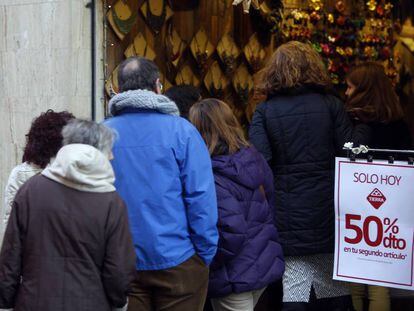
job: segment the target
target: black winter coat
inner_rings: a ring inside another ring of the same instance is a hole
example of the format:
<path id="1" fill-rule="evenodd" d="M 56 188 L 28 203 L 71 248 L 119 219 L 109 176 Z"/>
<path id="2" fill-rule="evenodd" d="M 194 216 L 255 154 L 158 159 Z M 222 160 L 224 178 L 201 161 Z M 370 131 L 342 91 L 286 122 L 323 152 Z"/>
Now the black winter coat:
<path id="1" fill-rule="evenodd" d="M 365 123 L 369 128 L 371 133 L 370 138 L 366 143 L 371 149 L 383 149 L 406 150 L 413 150 L 412 138 L 409 127 L 403 119 L 399 120 L 393 121 L 386 123 L 375 121 Z M 376 159 L 382 159 L 387 160 L 391 156 L 400 161 L 406 161 L 410 155 L 401 153 L 393 154 L 389 152 L 385 152 L 375 151 L 377 152 L 370 151 L 368 154 L 372 155 Z M 354 119 L 353 122 L 357 126 L 362 123 L 359 119 Z M 367 158 L 367 154 L 361 154 L 356 157 L 365 159 Z"/>
<path id="2" fill-rule="evenodd" d="M 360 125 L 357 132 L 353 132 L 353 126 L 341 101 L 337 97 L 311 89 L 303 88 L 291 93 L 280 94 L 272 97 L 258 106 L 253 118 L 249 133 L 251 141 L 269 163 L 273 171 L 275 182 L 276 223 L 280 236 L 280 241 L 286 256 L 297 255 L 307 255 L 334 252 L 334 162 L 335 156 L 341 154 L 342 148 L 345 142 L 352 141 L 357 144 L 366 142 L 365 136 L 370 135 L 367 125 Z"/>
<path id="3" fill-rule="evenodd" d="M 410 130 L 406 123 L 402 120 L 393 121 L 389 123 L 372 122 L 367 124 L 371 129 L 373 134 L 368 144 L 370 148 L 385 149 L 395 149 L 400 150 L 411 149 L 413 148 L 411 135 Z"/>

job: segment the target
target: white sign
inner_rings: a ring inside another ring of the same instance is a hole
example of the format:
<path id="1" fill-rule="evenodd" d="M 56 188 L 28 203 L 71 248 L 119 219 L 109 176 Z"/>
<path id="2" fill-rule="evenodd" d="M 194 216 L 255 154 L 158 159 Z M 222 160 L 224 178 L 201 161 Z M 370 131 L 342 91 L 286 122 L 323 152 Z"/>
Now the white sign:
<path id="1" fill-rule="evenodd" d="M 390 164 L 385 161 L 376 161 L 369 163 L 365 160 L 359 160 L 352 162 L 346 158 L 336 158 L 335 206 L 335 260 L 333 278 L 337 280 L 414 290 L 413 278 L 414 228 L 414 165 L 410 165 L 406 162 L 397 162 Z"/>

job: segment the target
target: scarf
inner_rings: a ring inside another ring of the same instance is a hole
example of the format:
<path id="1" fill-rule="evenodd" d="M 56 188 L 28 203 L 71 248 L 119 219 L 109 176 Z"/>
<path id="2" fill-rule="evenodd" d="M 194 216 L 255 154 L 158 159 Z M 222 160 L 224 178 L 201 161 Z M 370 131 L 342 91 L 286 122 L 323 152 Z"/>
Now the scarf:
<path id="1" fill-rule="evenodd" d="M 151 91 L 145 90 L 131 90 L 129 91 L 123 92 L 116 95 L 110 100 L 109 105 L 109 111 L 112 116 L 118 115 L 122 110 L 130 108 L 136 109 L 153 110 L 162 113 L 176 116 L 180 115 L 178 108 L 175 103 L 165 96 L 157 94 Z"/>

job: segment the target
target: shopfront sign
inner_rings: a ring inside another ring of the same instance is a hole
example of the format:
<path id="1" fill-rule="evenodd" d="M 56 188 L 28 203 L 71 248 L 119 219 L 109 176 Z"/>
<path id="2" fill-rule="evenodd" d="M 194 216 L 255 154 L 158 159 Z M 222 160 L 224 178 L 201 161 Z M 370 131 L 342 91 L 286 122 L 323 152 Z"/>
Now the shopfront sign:
<path id="1" fill-rule="evenodd" d="M 335 208 L 335 258 L 333 278 L 337 280 L 414 290 L 413 278 L 414 229 L 414 165 L 410 165 L 405 162 L 397 162 L 390 164 L 385 161 L 376 161 L 370 164 L 365 160 L 358 160 L 353 162 L 345 158 L 336 158 Z"/>

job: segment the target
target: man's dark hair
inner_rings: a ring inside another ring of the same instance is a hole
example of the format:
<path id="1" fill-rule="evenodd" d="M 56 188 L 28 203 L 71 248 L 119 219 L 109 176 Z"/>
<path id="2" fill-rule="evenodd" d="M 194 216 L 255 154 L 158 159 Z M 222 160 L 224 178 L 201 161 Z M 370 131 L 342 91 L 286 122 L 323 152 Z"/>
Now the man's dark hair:
<path id="1" fill-rule="evenodd" d="M 136 90 L 140 89 L 153 91 L 156 86 L 156 81 L 160 76 L 159 70 L 155 63 L 143 57 L 130 57 L 121 63 L 118 73 L 118 80 L 119 88 L 120 92 L 124 92 L 130 90 Z"/>
<path id="2" fill-rule="evenodd" d="M 188 114 L 190 109 L 195 103 L 201 99 L 201 97 L 199 89 L 191 85 L 180 85 L 178 86 L 174 86 L 169 89 L 165 92 L 165 96 L 166 96 L 176 103 L 180 111 L 180 115 L 188 120 Z"/>

